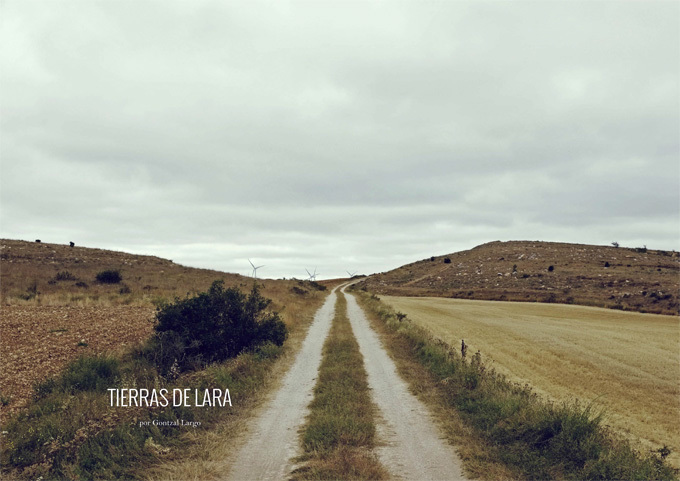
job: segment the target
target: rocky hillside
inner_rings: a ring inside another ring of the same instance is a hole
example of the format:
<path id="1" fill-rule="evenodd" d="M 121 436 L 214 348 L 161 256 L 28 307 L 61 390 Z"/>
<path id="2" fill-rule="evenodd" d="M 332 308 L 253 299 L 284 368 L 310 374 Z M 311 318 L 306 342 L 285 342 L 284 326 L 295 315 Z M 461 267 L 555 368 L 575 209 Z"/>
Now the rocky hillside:
<path id="1" fill-rule="evenodd" d="M 383 273 L 374 275 L 362 282 L 362 286 L 375 293 L 391 295 L 449 297 L 472 299 L 567 303 L 663 314 L 679 315 L 680 257 L 677 252 L 607 246 L 600 246 L 532 241 L 519 241 L 501 242 L 497 241 L 481 245 L 470 250 L 429 258 Z"/>
<path id="2" fill-rule="evenodd" d="M 0 239 L 0 360 L 0 423 L 9 414 L 16 413 L 25 406 L 33 391 L 34 384 L 58 372 L 73 359 L 83 354 L 118 352 L 147 338 L 152 332 L 155 306 L 175 298 L 206 291 L 214 280 L 222 280 L 227 287 L 236 286 L 247 292 L 253 284 L 253 278 L 211 270 L 186 267 L 163 258 L 85 247 Z M 290 325 L 313 313 L 313 307 L 320 303 L 323 285 L 304 281 L 258 280 L 264 296 L 272 299 L 271 308 L 281 312 L 285 322 Z M 118 272 L 120 278 L 107 283 L 97 280 L 98 275 L 106 271 Z"/>
<path id="3" fill-rule="evenodd" d="M 232 285 L 247 281 L 246 277 L 215 271 L 186 267 L 162 258 L 94 248 L 3 239 L 0 242 L 1 283 L 0 290 L 3 305 L 36 297 L 44 304 L 71 304 L 73 300 L 84 299 L 102 301 L 107 298 L 116 303 L 136 303 L 142 300 L 147 301 L 156 298 L 172 298 L 207 289 L 212 281 L 218 278 L 224 279 L 227 284 Z M 120 282 L 104 283 L 97 281 L 97 274 L 107 270 L 117 271 L 121 277 Z M 120 298 L 119 294 L 128 294 Z"/>

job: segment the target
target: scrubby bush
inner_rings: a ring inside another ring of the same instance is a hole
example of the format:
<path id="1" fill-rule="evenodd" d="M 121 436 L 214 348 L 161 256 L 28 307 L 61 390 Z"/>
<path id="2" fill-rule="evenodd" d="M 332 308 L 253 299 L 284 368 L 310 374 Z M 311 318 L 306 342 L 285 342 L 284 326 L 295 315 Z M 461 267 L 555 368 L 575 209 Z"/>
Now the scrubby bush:
<path id="1" fill-rule="evenodd" d="M 39 294 L 37 280 L 33 280 L 29 285 L 26 290 L 26 292 L 19 295 L 20 298 L 24 300 L 31 300 L 33 299 Z"/>
<path id="2" fill-rule="evenodd" d="M 291 289 L 292 292 L 298 295 L 304 296 L 305 295 L 309 292 L 297 286 L 293 286 Z"/>
<path id="3" fill-rule="evenodd" d="M 447 258 L 444 259 L 444 263 L 446 264 L 450 264 L 451 263 L 451 259 L 447 257 Z"/>
<path id="4" fill-rule="evenodd" d="M 277 313 L 267 309 L 271 301 L 260 294 L 258 285 L 254 284 L 252 291 L 247 295 L 234 287 L 225 289 L 222 281 L 215 281 L 208 291 L 191 298 L 182 299 L 176 298 L 173 303 L 160 305 L 157 309 L 155 329 L 156 333 L 147 352 L 159 369 L 162 375 L 166 376 L 237 356 L 242 351 L 269 342 L 281 346 L 287 337 L 287 328 Z"/>
<path id="5" fill-rule="evenodd" d="M 56 275 L 54 279 L 57 281 L 73 281 L 77 280 L 77 277 L 68 271 L 62 271 L 57 274 Z"/>
<path id="6" fill-rule="evenodd" d="M 106 270 L 99 272 L 96 276 L 96 280 L 101 283 L 108 284 L 116 284 L 122 282 L 122 276 L 118 270 Z"/>
<path id="7" fill-rule="evenodd" d="M 315 281 L 308 281 L 309 284 L 315 289 L 319 291 L 323 291 L 327 290 L 327 287 Z"/>

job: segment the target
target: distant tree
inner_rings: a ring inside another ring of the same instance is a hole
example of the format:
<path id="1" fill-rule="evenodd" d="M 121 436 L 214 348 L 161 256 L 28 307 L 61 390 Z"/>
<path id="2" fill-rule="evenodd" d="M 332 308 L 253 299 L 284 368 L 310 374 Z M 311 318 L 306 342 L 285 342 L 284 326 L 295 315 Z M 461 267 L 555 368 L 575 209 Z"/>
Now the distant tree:
<path id="1" fill-rule="evenodd" d="M 619 246 L 619 243 L 617 241 L 613 241 L 611 244 L 616 248 L 620 247 Z"/>
<path id="2" fill-rule="evenodd" d="M 450 257 L 449 259 L 448 257 L 444 259 L 444 263 L 446 264 L 450 264 L 451 262 Z"/>

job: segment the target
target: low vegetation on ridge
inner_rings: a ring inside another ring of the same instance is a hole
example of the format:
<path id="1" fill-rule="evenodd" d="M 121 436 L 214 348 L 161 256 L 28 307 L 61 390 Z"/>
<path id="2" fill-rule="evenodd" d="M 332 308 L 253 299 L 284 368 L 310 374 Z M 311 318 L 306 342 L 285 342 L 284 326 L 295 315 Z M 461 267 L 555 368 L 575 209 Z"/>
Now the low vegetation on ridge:
<path id="1" fill-rule="evenodd" d="M 638 248 L 615 247 L 533 241 L 489 242 L 469 250 L 440 256 L 433 256 L 368 278 L 361 284 L 373 293 L 398 296 L 448 297 L 466 299 L 517 301 L 574 304 L 650 313 L 678 315 L 680 307 L 680 254 L 676 252 Z"/>

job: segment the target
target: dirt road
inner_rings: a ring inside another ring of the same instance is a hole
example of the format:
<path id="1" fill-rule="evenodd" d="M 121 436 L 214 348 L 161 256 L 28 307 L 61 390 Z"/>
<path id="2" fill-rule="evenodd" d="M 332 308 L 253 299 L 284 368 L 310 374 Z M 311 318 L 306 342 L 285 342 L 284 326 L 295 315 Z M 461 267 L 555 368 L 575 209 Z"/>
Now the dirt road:
<path id="1" fill-rule="evenodd" d="M 351 295 L 347 295 L 348 316 L 362 353 L 374 402 L 379 407 L 381 420 L 377 426 L 381 445 L 377 451 L 379 458 L 395 479 L 414 480 L 451 480 L 464 479 L 457 457 L 452 448 L 441 438 L 424 405 L 411 394 L 403 380 L 398 376 L 395 366 L 383 348 L 375 332 L 370 328 L 362 310 Z M 255 420 L 244 445 L 236 456 L 228 479 L 233 481 L 256 480 L 279 480 L 288 478 L 293 468 L 292 459 L 300 454 L 299 431 L 307 414 L 322 357 L 322 347 L 330 329 L 337 297 L 334 289 L 316 315 L 301 349 L 290 370 L 283 379 L 281 388 L 275 393 L 273 399 L 263 408 L 262 415 Z"/>
<path id="2" fill-rule="evenodd" d="M 459 459 L 451 446 L 446 443 L 431 419 L 426 408 L 414 395 L 410 393 L 406 384 L 397 373 L 395 364 L 386 353 L 377 335 L 369 325 L 367 319 L 353 296 L 347 295 L 348 316 L 362 353 L 374 401 L 378 407 L 383 420 L 377 427 L 383 445 L 376 450 L 381 461 L 396 479 L 413 480 L 455 480 L 464 479 Z"/>
<path id="3" fill-rule="evenodd" d="M 291 459 L 298 454 L 298 429 L 303 424 L 308 405 L 313 397 L 313 390 L 322 356 L 322 348 L 330 328 L 337 296 L 334 289 L 317 313 L 293 365 L 284 378 L 282 385 L 268 405 L 264 407 L 263 413 L 255 422 L 246 442 L 235 459 L 228 479 L 235 481 L 254 480 L 282 480 L 287 478 L 293 467 Z"/>

